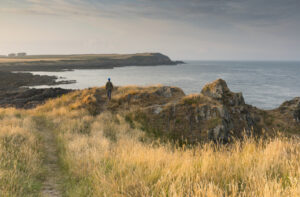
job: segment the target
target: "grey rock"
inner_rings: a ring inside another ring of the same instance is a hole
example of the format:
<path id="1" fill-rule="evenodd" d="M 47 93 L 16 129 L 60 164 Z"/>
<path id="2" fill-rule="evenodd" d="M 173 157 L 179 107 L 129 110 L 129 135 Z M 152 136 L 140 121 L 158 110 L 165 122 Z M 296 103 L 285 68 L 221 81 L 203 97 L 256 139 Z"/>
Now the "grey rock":
<path id="1" fill-rule="evenodd" d="M 158 96 L 162 96 L 168 98 L 172 97 L 172 92 L 170 87 L 165 87 L 165 86 L 160 88 L 155 92 Z"/>
<path id="2" fill-rule="evenodd" d="M 226 130 L 224 126 L 225 125 L 217 125 L 217 126 L 209 131 L 208 136 L 210 140 L 217 141 L 227 141 L 228 132 Z"/>
<path id="3" fill-rule="evenodd" d="M 221 79 L 219 79 L 211 83 L 205 85 L 202 90 L 201 93 L 206 96 L 216 99 L 222 99 L 225 93 L 229 92 L 229 90 L 225 81 Z"/>
<path id="4" fill-rule="evenodd" d="M 163 110 L 162 107 L 158 106 L 156 106 L 153 111 L 155 113 L 153 114 L 158 114 Z"/>
<path id="5" fill-rule="evenodd" d="M 287 113 L 291 114 L 294 119 L 295 122 L 300 123 L 300 97 L 297 97 L 289 101 L 284 102 L 279 108 L 280 112 L 283 113 Z"/>

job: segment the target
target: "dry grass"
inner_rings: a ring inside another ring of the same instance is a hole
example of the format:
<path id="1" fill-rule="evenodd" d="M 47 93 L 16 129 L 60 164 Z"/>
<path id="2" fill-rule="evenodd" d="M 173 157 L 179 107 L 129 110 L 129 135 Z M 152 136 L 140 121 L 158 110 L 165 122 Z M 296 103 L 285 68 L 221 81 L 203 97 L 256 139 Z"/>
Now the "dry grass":
<path id="1" fill-rule="evenodd" d="M 142 93 L 146 93 L 150 94 L 155 92 L 159 88 L 163 86 L 160 84 L 156 84 L 158 85 L 146 86 L 138 86 L 132 85 L 119 87 L 114 93 L 114 97 L 113 98 L 114 100 L 118 100 L 129 95 L 134 95 Z"/>
<path id="2" fill-rule="evenodd" d="M 181 101 L 182 104 L 199 105 L 207 104 L 208 103 L 216 105 L 220 105 L 219 103 L 214 100 L 209 97 L 204 96 L 200 94 L 191 94 L 189 95 L 188 95 L 182 98 Z"/>
<path id="3" fill-rule="evenodd" d="M 247 139 L 242 142 L 237 141 L 227 146 L 219 146 L 212 144 L 199 145 L 191 148 L 177 147 L 171 144 L 162 144 L 158 142 L 144 143 L 145 134 L 137 129 L 132 129 L 126 122 L 122 116 L 109 113 L 103 113 L 95 117 L 91 116 L 82 108 L 81 111 L 65 111 L 64 117 L 57 118 L 57 112 L 53 111 L 53 120 L 57 126 L 58 130 L 57 134 L 62 148 L 61 158 L 69 177 L 66 193 L 69 197 L 78 194 L 90 196 L 300 196 L 300 190 L 300 146 L 298 140 L 287 138 L 281 136 L 266 140 Z M 55 101 L 50 108 L 55 108 Z M 125 89 L 131 91 L 132 87 Z"/>
<path id="4" fill-rule="evenodd" d="M 41 145 L 36 133 L 36 126 L 33 117 L 29 113 L 22 110 L 8 109 L 0 109 L 0 196 L 38 196 L 41 185 L 41 181 L 43 173 Z"/>
<path id="5" fill-rule="evenodd" d="M 32 123 L 36 115 L 43 114 L 54 126 L 59 146 L 60 164 L 64 171 L 64 196 L 216 196 L 300 196 L 300 144 L 298 139 L 288 138 L 281 136 L 263 140 L 248 138 L 242 142 L 238 140 L 229 145 L 204 144 L 191 147 L 181 147 L 156 141 L 145 140 L 146 136 L 144 132 L 138 129 L 131 128 L 120 114 L 105 112 L 97 116 L 90 115 L 88 109 L 79 105 L 84 98 L 88 104 L 94 98 L 85 98 L 90 95 L 88 90 L 84 92 L 74 92 L 59 99 L 53 100 L 40 107 L 30 111 L 0 110 L 1 139 L 0 154 L 6 155 L 6 160 L 0 160 L 0 191 L 7 195 L 16 190 L 10 189 L 12 183 L 17 186 L 20 182 L 24 189 L 22 180 L 31 180 L 39 174 L 41 168 L 40 157 L 38 150 L 39 143 L 33 131 L 37 130 L 36 125 Z M 17 156 L 6 154 L 4 150 L 3 139 L 17 134 L 23 136 L 24 142 L 21 146 L 27 151 L 15 147 L 16 142 L 8 142 L 13 151 L 17 151 Z M 9 173 L 4 164 L 8 159 L 18 164 L 17 158 L 24 157 L 23 166 L 27 166 L 20 176 L 16 177 L 10 176 L 2 176 L 10 173 L 15 174 L 19 171 L 12 166 Z M 6 177 L 4 183 L 2 177 Z"/>
<path id="6" fill-rule="evenodd" d="M 65 147 L 65 153 L 61 156 L 69 167 L 70 176 L 80 180 L 84 180 L 89 184 L 84 186 L 82 191 L 95 196 L 225 196 L 300 196 L 299 180 L 300 180 L 299 156 L 300 148 L 299 143 L 292 140 L 281 138 L 257 142 L 252 139 L 248 139 L 242 143 L 238 141 L 227 147 L 216 147 L 216 145 L 208 144 L 187 149 L 183 148 L 175 148 L 171 145 L 157 143 L 149 144 L 143 143 L 139 140 L 144 134 L 137 130 L 132 131 L 122 118 L 107 114 L 103 114 L 94 119 L 85 116 L 81 121 L 79 126 L 62 126 L 59 136 Z M 76 185 L 70 188 L 81 188 Z M 85 128 L 84 132 L 77 128 Z M 69 191 L 71 197 L 73 189 Z M 87 127 L 82 125 L 92 125 Z"/>

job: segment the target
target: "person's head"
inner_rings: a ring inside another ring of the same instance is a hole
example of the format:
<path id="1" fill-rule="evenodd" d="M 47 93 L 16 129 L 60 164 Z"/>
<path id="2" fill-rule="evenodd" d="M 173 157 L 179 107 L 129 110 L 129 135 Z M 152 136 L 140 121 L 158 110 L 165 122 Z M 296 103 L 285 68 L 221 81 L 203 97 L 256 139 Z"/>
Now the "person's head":
<path id="1" fill-rule="evenodd" d="M 109 81 L 112 79 L 108 78 L 108 82 Z"/>

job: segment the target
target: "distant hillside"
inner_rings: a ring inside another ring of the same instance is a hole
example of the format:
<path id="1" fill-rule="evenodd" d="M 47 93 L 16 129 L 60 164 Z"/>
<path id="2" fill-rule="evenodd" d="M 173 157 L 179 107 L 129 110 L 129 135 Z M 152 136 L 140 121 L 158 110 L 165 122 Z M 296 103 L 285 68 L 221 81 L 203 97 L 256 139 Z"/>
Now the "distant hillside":
<path id="1" fill-rule="evenodd" d="M 138 53 L 136 54 L 94 54 L 72 55 L 30 55 L 23 57 L 0 57 L 0 70 L 5 71 L 54 71 L 66 69 L 103 69 L 126 66 L 144 66 L 167 65 L 174 65 L 179 64 L 184 62 L 180 61 L 173 61 L 167 56 L 160 53 Z"/>

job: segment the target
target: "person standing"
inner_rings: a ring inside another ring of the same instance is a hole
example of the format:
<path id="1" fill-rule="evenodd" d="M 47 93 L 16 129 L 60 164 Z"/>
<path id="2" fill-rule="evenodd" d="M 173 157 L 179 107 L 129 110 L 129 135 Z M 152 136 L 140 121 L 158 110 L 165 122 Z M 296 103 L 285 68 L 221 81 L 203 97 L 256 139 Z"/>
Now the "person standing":
<path id="1" fill-rule="evenodd" d="M 106 88 L 107 94 L 108 99 L 111 100 L 111 94 L 113 89 L 113 85 L 110 78 L 108 78 L 108 80 L 106 84 Z"/>

